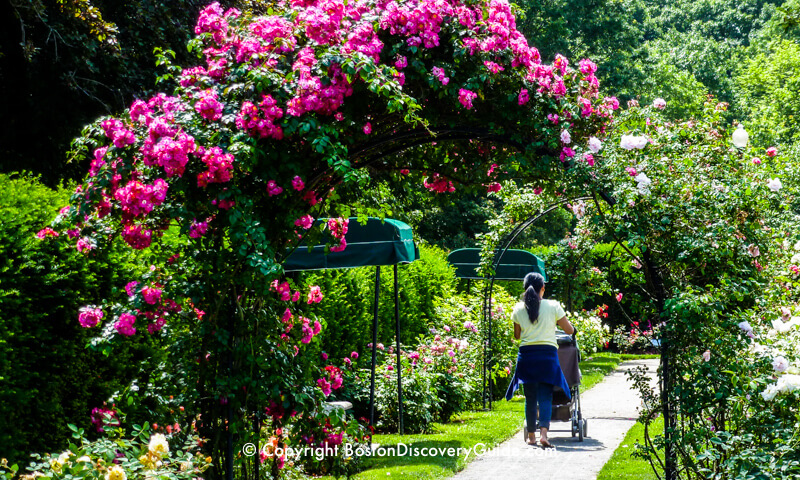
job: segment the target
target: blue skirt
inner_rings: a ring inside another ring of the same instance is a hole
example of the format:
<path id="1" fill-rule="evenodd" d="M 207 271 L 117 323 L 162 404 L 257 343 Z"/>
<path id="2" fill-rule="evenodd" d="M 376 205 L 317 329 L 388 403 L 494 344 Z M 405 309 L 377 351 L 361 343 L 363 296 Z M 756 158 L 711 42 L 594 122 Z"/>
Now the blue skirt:
<path id="1" fill-rule="evenodd" d="M 570 389 L 561 369 L 558 357 L 558 349 L 550 345 L 529 345 L 520 347 L 514 374 L 506 393 L 506 400 L 511 400 L 520 383 L 545 383 L 560 387 L 565 393 L 567 398 L 571 398 Z"/>

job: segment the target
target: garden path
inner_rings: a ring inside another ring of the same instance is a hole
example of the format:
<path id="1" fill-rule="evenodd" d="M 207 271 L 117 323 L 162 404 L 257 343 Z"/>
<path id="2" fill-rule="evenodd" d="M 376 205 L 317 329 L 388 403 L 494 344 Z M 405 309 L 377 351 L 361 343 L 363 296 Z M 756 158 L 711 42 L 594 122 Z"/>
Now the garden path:
<path id="1" fill-rule="evenodd" d="M 588 436 L 582 443 L 571 437 L 571 433 L 554 431 L 549 437 L 555 449 L 549 450 L 528 446 L 524 443 L 522 430 L 487 454 L 478 457 L 454 477 L 455 480 L 477 480 L 492 479 L 515 480 L 529 479 L 544 480 L 549 479 L 594 480 L 602 467 L 610 458 L 636 420 L 641 400 L 625 372 L 640 365 L 648 367 L 653 383 L 659 359 L 625 361 L 601 382 L 581 395 L 582 413 L 588 420 Z M 551 427 L 556 430 L 569 429 L 570 422 L 552 422 Z"/>

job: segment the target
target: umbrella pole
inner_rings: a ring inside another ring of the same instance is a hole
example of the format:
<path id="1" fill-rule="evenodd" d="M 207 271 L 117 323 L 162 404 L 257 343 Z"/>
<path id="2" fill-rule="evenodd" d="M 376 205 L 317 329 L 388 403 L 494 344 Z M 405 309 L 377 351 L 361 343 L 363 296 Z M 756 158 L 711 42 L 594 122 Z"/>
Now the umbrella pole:
<path id="1" fill-rule="evenodd" d="M 375 386 L 376 354 L 377 342 L 378 312 L 380 285 L 380 266 L 376 266 L 375 283 L 374 312 L 372 331 L 373 336 L 372 341 L 371 374 L 370 395 L 370 426 L 374 428 L 374 408 Z M 370 445 L 372 442 L 372 433 L 370 436 Z"/>
<path id="2" fill-rule="evenodd" d="M 493 323 L 492 314 L 492 289 L 490 284 L 487 315 L 488 321 L 488 340 L 487 369 L 488 401 L 488 409 L 492 410 L 493 383 L 491 367 L 492 366 L 491 362 L 493 354 L 492 338 L 493 328 L 492 321 Z"/>
<path id="3" fill-rule="evenodd" d="M 487 406 L 487 339 L 488 335 L 487 330 L 487 325 L 489 320 L 487 320 L 487 307 L 486 305 L 487 301 L 485 295 L 482 307 L 481 341 L 483 350 L 482 381 L 482 392 L 483 410 L 486 410 Z"/>
<path id="4" fill-rule="evenodd" d="M 399 297 L 398 276 L 398 267 L 396 263 L 394 266 L 394 302 L 395 310 L 396 332 L 397 377 L 398 393 L 399 432 L 400 436 L 404 434 L 403 419 L 403 403 L 402 390 L 401 373 L 402 369 L 401 362 L 400 335 Z"/>

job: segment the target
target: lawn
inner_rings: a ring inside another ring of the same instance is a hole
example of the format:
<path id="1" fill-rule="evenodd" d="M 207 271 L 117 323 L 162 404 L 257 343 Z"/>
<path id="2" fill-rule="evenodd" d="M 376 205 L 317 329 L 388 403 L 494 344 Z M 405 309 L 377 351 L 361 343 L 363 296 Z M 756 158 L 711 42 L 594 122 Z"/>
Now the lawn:
<path id="1" fill-rule="evenodd" d="M 604 466 L 598 475 L 597 480 L 658 480 L 648 461 L 631 456 L 636 442 L 644 443 L 644 426 L 640 423 L 636 423 L 629 431 L 618 448 L 616 449 L 611 458 Z M 663 418 L 658 418 L 649 428 L 651 435 L 655 432 L 663 432 Z"/>
<path id="2" fill-rule="evenodd" d="M 509 402 L 500 401 L 494 402 L 494 409 L 489 412 L 479 411 L 463 413 L 447 424 L 434 424 L 433 433 L 410 435 L 375 435 L 374 441 L 384 447 L 390 447 L 402 444 L 409 448 L 463 449 L 462 452 L 480 444 L 488 450 L 516 434 L 522 426 L 524 414 L 524 397 L 518 396 Z M 463 469 L 469 461 L 474 460 L 474 455 L 457 455 L 445 453 L 444 455 L 426 456 L 389 456 L 368 458 L 366 462 L 367 469 L 353 477 L 362 480 L 394 478 L 423 479 L 439 479 L 446 478 Z M 582 390 L 587 390 L 599 382 L 623 360 L 643 357 L 608 353 L 598 353 L 581 362 L 582 380 Z"/>

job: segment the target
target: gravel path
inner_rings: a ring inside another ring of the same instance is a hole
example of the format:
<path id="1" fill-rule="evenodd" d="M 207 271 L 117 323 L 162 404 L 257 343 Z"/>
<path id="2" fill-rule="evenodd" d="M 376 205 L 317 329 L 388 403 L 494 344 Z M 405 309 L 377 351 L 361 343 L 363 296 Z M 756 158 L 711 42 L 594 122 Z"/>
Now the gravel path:
<path id="1" fill-rule="evenodd" d="M 455 476 L 455 480 L 475 480 L 494 479 L 513 480 L 544 479 L 594 480 L 602 467 L 609 459 L 637 418 L 641 400 L 624 373 L 640 365 L 647 366 L 655 383 L 655 373 L 659 361 L 655 359 L 624 362 L 601 382 L 589 390 L 581 393 L 582 415 L 588 420 L 588 436 L 582 443 L 571 437 L 571 433 L 554 431 L 548 437 L 555 448 L 546 450 L 524 444 L 522 431 L 493 450 L 477 458 Z M 552 422 L 551 429 L 566 430 L 570 428 L 570 422 Z"/>

